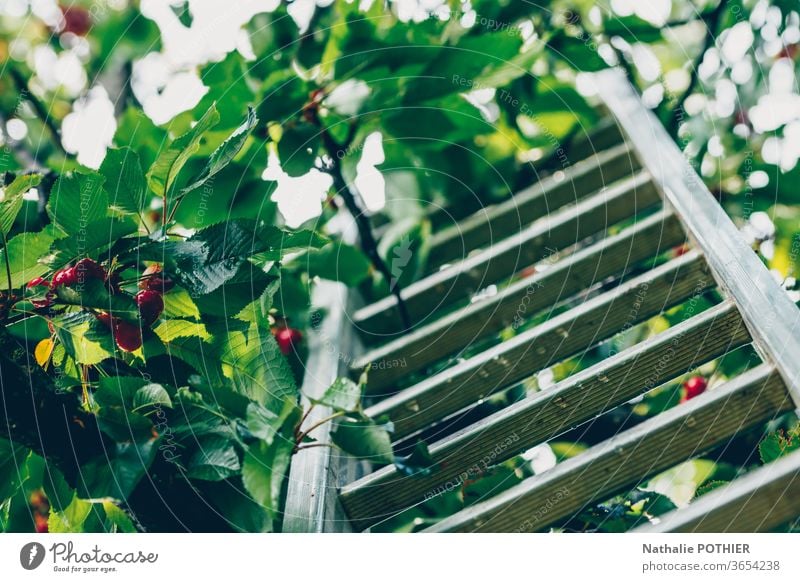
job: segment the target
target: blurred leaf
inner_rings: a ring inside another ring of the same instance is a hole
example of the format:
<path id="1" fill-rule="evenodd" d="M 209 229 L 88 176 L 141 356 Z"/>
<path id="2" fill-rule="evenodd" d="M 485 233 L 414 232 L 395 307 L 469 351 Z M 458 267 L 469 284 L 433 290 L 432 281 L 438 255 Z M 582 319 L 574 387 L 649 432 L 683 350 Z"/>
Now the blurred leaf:
<path id="1" fill-rule="evenodd" d="M 23 174 L 25 175 L 16 176 L 10 184 L 2 188 L 4 194 L 0 206 L 0 230 L 4 236 L 8 235 L 22 207 L 23 201 L 23 195 L 30 189 L 39 185 L 43 176 L 39 174 Z"/>

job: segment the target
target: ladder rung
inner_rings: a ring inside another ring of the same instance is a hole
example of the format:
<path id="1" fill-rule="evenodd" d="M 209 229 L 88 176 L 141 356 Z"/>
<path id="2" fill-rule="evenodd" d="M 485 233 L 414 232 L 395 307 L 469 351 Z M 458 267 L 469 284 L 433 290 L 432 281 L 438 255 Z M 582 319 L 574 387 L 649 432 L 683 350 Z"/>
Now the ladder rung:
<path id="1" fill-rule="evenodd" d="M 496 346 L 370 407 L 366 412 L 373 418 L 388 416 L 394 424 L 395 437 L 399 439 L 463 409 L 496 392 L 509 387 L 539 371 L 596 344 L 629 326 L 652 317 L 671 305 L 677 304 L 714 286 L 714 280 L 707 274 L 705 262 L 699 254 L 691 252 L 654 269 L 559 315 Z"/>
<path id="2" fill-rule="evenodd" d="M 590 503 L 603 501 L 621 489 L 644 483 L 648 477 L 724 443 L 738 432 L 762 424 L 793 408 L 792 401 L 780 376 L 768 365 L 763 364 L 720 387 L 661 414 L 600 444 L 538 476 L 534 476 L 486 501 L 465 509 L 425 531 L 432 532 L 475 531 L 497 532 L 536 531 L 574 514 Z"/>
<path id="3" fill-rule="evenodd" d="M 516 233 L 530 223 L 566 205 L 577 201 L 625 176 L 629 176 L 639 169 L 640 165 L 625 143 L 601 152 L 568 168 L 565 172 L 552 175 L 518 193 L 501 203 L 479 211 L 463 221 L 442 230 L 432 237 L 430 251 L 427 262 L 430 269 L 434 269 L 446 263 L 462 259 L 470 251 L 489 244 L 512 233 Z"/>
<path id="4" fill-rule="evenodd" d="M 659 203 L 661 199 L 646 173 L 640 173 L 596 194 L 576 205 L 536 223 L 474 256 L 406 287 L 402 294 L 413 321 L 419 322 L 441 309 L 513 274 L 522 268 L 542 260 L 557 250 L 561 250 L 581 240 L 605 230 L 611 225 Z M 378 334 L 398 331 L 399 322 L 394 295 L 357 310 L 354 316 L 355 324 L 363 334 Z"/>
<path id="5" fill-rule="evenodd" d="M 562 433 L 647 391 L 749 342 L 750 337 L 732 303 L 727 302 L 711 308 L 653 337 L 568 378 L 549 389 L 510 406 L 431 446 L 430 453 L 439 466 L 431 475 L 410 478 L 402 474 L 393 466 L 387 466 L 345 487 L 341 494 L 342 502 L 355 525 L 361 529 L 423 501 L 451 482 L 477 477 L 470 469 L 480 466 L 482 459 L 490 459 L 490 464 L 497 464 Z"/>
<path id="6" fill-rule="evenodd" d="M 743 532 L 747 533 L 770 531 L 800 516 L 800 450 L 753 471 L 705 495 L 685 508 L 662 516 L 658 524 L 644 526 L 634 531 L 645 533 L 690 532 Z"/>
<path id="7" fill-rule="evenodd" d="M 546 270 L 511 284 L 493 297 L 474 303 L 370 351 L 352 364 L 350 373 L 354 378 L 369 364 L 373 364 L 369 374 L 370 391 L 380 391 L 401 377 L 419 370 L 511 325 L 517 316 L 524 319 L 602 281 L 608 277 L 621 274 L 633 265 L 659 254 L 685 241 L 685 235 L 677 219 L 667 209 L 638 221 L 618 234 L 606 238 L 561 260 Z M 405 362 L 402 367 L 389 365 L 399 361 Z"/>

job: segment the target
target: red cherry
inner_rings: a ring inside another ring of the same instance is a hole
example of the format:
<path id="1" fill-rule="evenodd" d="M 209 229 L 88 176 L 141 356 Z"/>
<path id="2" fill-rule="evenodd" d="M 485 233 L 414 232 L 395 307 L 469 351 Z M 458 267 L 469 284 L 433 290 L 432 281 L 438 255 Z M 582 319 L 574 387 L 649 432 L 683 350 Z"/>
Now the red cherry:
<path id="1" fill-rule="evenodd" d="M 54 275 L 50 285 L 51 289 L 61 286 L 70 286 L 77 283 L 77 274 L 73 267 L 65 267 L 56 272 Z"/>
<path id="2" fill-rule="evenodd" d="M 118 347 L 123 350 L 129 352 L 137 351 L 142 345 L 142 335 L 139 326 L 121 319 L 114 320 L 114 338 Z"/>
<path id="3" fill-rule="evenodd" d="M 689 252 L 690 248 L 688 244 L 683 244 L 677 246 L 673 248 L 673 252 L 672 253 L 675 258 L 679 257 Z"/>
<path id="4" fill-rule="evenodd" d="M 34 517 L 35 525 L 35 529 L 36 533 L 48 533 L 49 531 L 48 521 L 48 517 L 37 513 Z"/>
<path id="5" fill-rule="evenodd" d="M 681 400 L 681 402 L 685 402 L 703 393 L 707 388 L 707 380 L 701 376 L 694 376 L 686 381 L 683 386 L 684 390 L 684 395 Z"/>
<path id="6" fill-rule="evenodd" d="M 156 291 L 147 289 L 138 292 L 135 298 L 143 324 L 149 326 L 157 320 L 163 311 L 164 305 L 162 297 L 160 293 Z"/>
<path id="7" fill-rule="evenodd" d="M 143 290 L 150 290 L 158 292 L 162 294 L 167 292 L 174 287 L 174 283 L 170 277 L 164 275 L 162 266 L 154 263 L 146 268 L 138 284 L 139 288 Z"/>
<path id="8" fill-rule="evenodd" d="M 35 309 L 43 309 L 49 307 L 52 303 L 52 295 L 48 292 L 44 300 L 30 300 Z M 35 289 L 37 287 L 45 287 L 49 288 L 50 284 L 48 281 L 41 277 L 37 277 L 28 282 L 27 289 Z"/>
<path id="9" fill-rule="evenodd" d="M 46 496 L 40 489 L 31 493 L 29 500 L 31 506 L 37 510 L 41 509 L 45 510 L 45 511 L 49 509 L 49 504 L 48 500 Z"/>
<path id="10" fill-rule="evenodd" d="M 90 13 L 85 8 L 74 6 L 60 6 L 64 20 L 63 25 L 63 32 L 69 32 L 79 36 L 85 36 L 91 28 L 92 24 Z"/>
<path id="11" fill-rule="evenodd" d="M 94 279 L 102 281 L 106 278 L 106 273 L 102 266 L 101 266 L 93 260 L 88 258 L 81 259 L 75 266 L 74 269 L 78 282 L 83 282 L 89 279 Z"/>
<path id="12" fill-rule="evenodd" d="M 302 341 L 302 334 L 299 330 L 288 327 L 283 327 L 278 329 L 274 333 L 275 337 L 279 346 L 280 351 L 285 355 L 292 353 L 296 348 L 296 344 Z"/>

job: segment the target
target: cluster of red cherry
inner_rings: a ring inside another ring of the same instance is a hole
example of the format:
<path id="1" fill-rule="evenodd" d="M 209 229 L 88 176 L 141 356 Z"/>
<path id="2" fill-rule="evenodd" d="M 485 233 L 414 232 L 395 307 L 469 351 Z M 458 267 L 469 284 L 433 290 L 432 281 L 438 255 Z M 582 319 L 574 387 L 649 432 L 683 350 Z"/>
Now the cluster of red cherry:
<path id="1" fill-rule="evenodd" d="M 138 309 L 140 322 L 132 322 L 102 311 L 95 312 L 95 317 L 112 331 L 117 346 L 124 351 L 133 352 L 142 346 L 142 327 L 149 327 L 157 321 L 164 309 L 163 295 L 173 287 L 173 281 L 163 275 L 161 265 L 148 266 L 138 284 L 139 290 L 134 297 Z M 44 299 L 32 300 L 34 307 L 39 310 L 48 309 L 52 304 L 58 287 L 73 287 L 91 279 L 98 280 L 104 283 L 111 294 L 122 294 L 118 272 L 108 272 L 99 264 L 90 258 L 83 258 L 74 265 L 65 267 L 57 271 L 49 282 L 40 276 L 32 280 L 27 284 L 28 289 L 35 290 L 37 286 L 49 288 Z"/>

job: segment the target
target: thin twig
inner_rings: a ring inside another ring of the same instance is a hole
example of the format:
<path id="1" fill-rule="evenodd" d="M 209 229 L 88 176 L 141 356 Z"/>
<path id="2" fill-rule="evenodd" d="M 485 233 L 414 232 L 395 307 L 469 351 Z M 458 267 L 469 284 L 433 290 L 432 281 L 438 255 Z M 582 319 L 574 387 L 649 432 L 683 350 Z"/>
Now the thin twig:
<path id="1" fill-rule="evenodd" d="M 343 175 L 341 165 L 341 158 L 342 152 L 346 152 L 355 134 L 356 127 L 354 123 L 350 128 L 349 134 L 344 144 L 338 144 L 330 135 L 325 128 L 321 128 L 321 136 L 330 161 L 328 172 L 332 177 L 336 191 L 341 195 L 349 212 L 353 217 L 358 228 L 361 246 L 374 266 L 383 276 L 396 300 L 404 330 L 409 329 L 412 324 L 410 314 L 403 298 L 401 286 L 396 282 L 392 284 L 392 274 L 380 254 L 367 216 L 357 200 L 358 196 L 357 191 L 349 186 Z"/>

